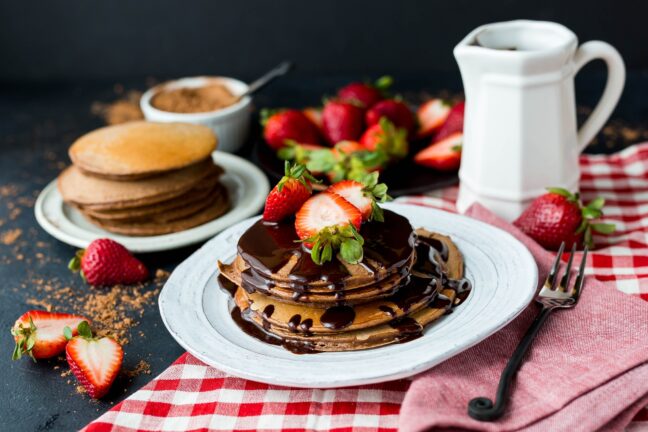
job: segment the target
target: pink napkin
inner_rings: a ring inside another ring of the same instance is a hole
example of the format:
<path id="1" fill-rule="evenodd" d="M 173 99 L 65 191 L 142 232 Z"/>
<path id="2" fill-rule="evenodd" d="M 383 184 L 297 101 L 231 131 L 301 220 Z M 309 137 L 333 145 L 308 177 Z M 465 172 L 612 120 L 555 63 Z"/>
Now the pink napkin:
<path id="1" fill-rule="evenodd" d="M 472 398 L 480 396 L 494 397 L 500 374 L 514 349 L 539 310 L 534 303 L 505 328 L 481 343 L 415 378 L 405 397 L 401 410 L 399 425 L 401 431 L 446 430 L 512 431 L 520 430 L 539 431 L 568 431 L 622 430 L 639 410 L 648 404 L 648 302 L 634 298 L 590 277 L 586 281 L 584 293 L 575 309 L 554 312 L 540 332 L 516 378 L 507 412 L 497 422 L 479 422 L 467 416 L 467 404 Z M 468 215 L 508 231 L 526 245 L 537 261 L 542 283 L 555 257 L 510 224 L 500 219 L 481 206 L 475 205 L 468 211 Z"/>

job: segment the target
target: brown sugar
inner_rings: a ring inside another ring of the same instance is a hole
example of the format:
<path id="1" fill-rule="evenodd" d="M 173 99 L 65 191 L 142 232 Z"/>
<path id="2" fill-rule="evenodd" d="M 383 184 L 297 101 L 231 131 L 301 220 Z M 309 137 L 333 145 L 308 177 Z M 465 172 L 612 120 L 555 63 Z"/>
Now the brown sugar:
<path id="1" fill-rule="evenodd" d="M 159 92 L 152 98 L 151 103 L 153 107 L 163 111 L 179 113 L 193 113 L 208 112 L 218 110 L 234 104 L 238 98 L 231 93 L 228 88 L 221 84 L 216 83 L 196 88 L 186 88 L 164 89 Z"/>
<path id="2" fill-rule="evenodd" d="M 134 369 L 129 370 L 125 370 L 124 373 L 126 376 L 130 378 L 138 376 L 142 374 L 146 374 L 150 376 L 151 372 L 150 364 L 144 360 L 140 360 L 136 365 Z"/>

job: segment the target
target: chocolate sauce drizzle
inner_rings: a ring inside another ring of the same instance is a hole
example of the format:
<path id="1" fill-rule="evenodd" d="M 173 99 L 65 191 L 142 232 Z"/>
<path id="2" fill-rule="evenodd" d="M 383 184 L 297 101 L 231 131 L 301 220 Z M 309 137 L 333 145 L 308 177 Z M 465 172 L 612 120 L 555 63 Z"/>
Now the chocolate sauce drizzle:
<path id="1" fill-rule="evenodd" d="M 438 259 L 447 261 L 449 256 L 448 246 L 439 240 L 428 238 L 417 238 L 406 218 L 385 209 L 385 223 L 369 222 L 362 227 L 361 233 L 365 239 L 365 256 L 374 260 L 393 272 L 397 269 L 402 269 L 414 246 L 416 253 L 416 260 L 411 272 L 394 290 L 393 295 L 386 298 L 406 314 L 413 305 L 426 302 L 428 307 L 443 310 L 448 313 L 467 298 L 471 290 L 471 283 L 466 279 L 455 280 L 449 279 Z M 318 280 L 329 282 L 328 286 L 340 301 L 338 305 L 328 307 L 320 317 L 320 322 L 324 327 L 336 331 L 342 330 L 354 323 L 355 313 L 354 307 L 344 304 L 344 281 L 349 275 L 345 267 L 335 259 L 321 267 L 313 263 L 308 252 L 296 240 L 293 223 L 269 224 L 258 221 L 239 239 L 238 252 L 251 267 L 242 273 L 242 287 L 251 293 L 255 291 L 267 292 L 274 286 L 269 277 L 297 256 L 297 263 L 290 273 L 291 287 L 295 292 L 293 299 L 298 300 L 307 295 L 307 285 Z M 263 324 L 262 328 L 254 323 L 249 316 L 251 309 L 241 312 L 237 306 L 232 311 L 232 317 L 244 332 L 265 342 L 282 346 L 295 354 L 318 353 L 311 342 L 285 339 L 269 333 L 271 326 L 269 320 L 274 311 L 274 305 L 267 305 L 261 313 Z M 398 342 L 405 342 L 421 337 L 425 328 L 411 317 L 405 316 L 390 320 L 389 325 L 399 331 Z M 301 315 L 297 314 L 290 318 L 288 325 L 290 331 L 308 336 L 313 323 L 312 319 L 302 320 Z M 217 278 L 221 287 L 233 295 L 237 287 L 221 275 Z M 394 318 L 397 312 L 388 305 L 380 305 L 379 310 Z M 456 294 L 453 301 L 442 293 L 443 288 L 454 290 Z M 364 263 L 369 270 L 376 270 Z"/>

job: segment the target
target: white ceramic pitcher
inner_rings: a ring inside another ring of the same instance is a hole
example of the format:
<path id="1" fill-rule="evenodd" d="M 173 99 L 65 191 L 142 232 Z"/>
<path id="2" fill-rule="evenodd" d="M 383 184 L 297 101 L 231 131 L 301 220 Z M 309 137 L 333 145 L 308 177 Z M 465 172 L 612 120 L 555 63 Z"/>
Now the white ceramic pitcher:
<path id="1" fill-rule="evenodd" d="M 578 156 L 601 128 L 613 110 L 621 94 L 625 79 L 625 70 L 622 58 L 612 46 L 600 41 L 591 41 L 579 46 L 575 34 L 562 25 L 549 22 L 519 20 L 481 26 L 464 38 L 453 50 L 460 69 L 466 98 L 462 160 L 460 172 L 460 188 L 457 206 L 462 213 L 474 202 L 478 202 L 508 220 L 514 220 L 533 199 L 544 193 L 547 186 L 558 186 L 578 190 L 579 172 Z M 594 59 L 604 59 L 608 68 L 608 79 L 602 98 L 583 126 L 577 131 L 574 76 L 583 65 Z"/>

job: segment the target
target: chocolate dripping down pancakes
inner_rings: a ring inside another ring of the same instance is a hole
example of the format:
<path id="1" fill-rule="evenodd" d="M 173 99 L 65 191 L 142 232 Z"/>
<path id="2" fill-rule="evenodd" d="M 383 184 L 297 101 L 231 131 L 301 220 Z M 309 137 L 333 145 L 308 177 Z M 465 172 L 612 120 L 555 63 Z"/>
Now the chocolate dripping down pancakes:
<path id="1" fill-rule="evenodd" d="M 132 122 L 126 124 L 101 128 L 81 137 L 70 147 L 69 152 L 73 165 L 65 169 L 58 178 L 58 188 L 66 203 L 78 209 L 88 221 L 110 232 L 135 236 L 147 236 L 165 234 L 180 231 L 200 225 L 216 218 L 229 210 L 229 198 L 226 190 L 219 180 L 224 171 L 214 163 L 210 155 L 217 147 L 217 138 L 210 129 L 199 125 L 171 123 Z"/>
<path id="2" fill-rule="evenodd" d="M 363 185 L 357 182 L 356 188 L 361 194 L 347 193 L 343 211 L 338 213 L 330 196 L 335 193 L 335 185 L 305 202 L 295 215 L 273 223 L 262 219 L 253 224 L 239 239 L 237 257 L 230 263 L 219 263 L 219 285 L 233 296 L 232 318 L 247 333 L 266 342 L 282 346 L 296 353 L 361 350 L 411 340 L 421 336 L 425 327 L 451 310 L 468 296 L 471 286 L 464 276 L 464 265 L 461 253 L 449 237 L 422 229 L 414 230 L 406 218 L 389 210 L 376 210 L 377 204 L 370 192 L 375 186 L 375 180 Z M 334 239 L 330 243 L 335 251 L 328 260 L 322 260 L 326 246 L 321 244 L 340 234 L 346 239 L 344 231 L 356 218 L 345 206 L 353 202 L 359 210 L 365 208 L 361 198 L 371 200 L 369 214 L 364 215 L 355 239 L 361 239 L 361 256 L 356 260 Z M 318 233 L 320 244 L 302 236 L 305 211 L 309 227 L 321 223 Z M 312 252 L 321 247 L 320 254 Z"/>

